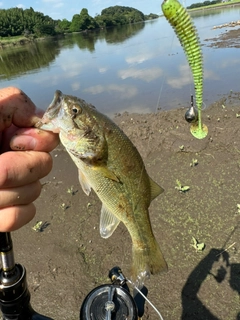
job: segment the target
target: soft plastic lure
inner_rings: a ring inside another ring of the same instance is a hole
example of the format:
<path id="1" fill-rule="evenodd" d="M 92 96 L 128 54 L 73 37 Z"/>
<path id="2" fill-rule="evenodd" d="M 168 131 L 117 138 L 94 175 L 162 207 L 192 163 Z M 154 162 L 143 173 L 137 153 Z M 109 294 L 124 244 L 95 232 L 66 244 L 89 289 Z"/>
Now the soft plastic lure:
<path id="1" fill-rule="evenodd" d="M 205 137 L 207 134 L 207 127 L 201 123 L 201 112 L 202 108 L 203 96 L 203 64 L 202 53 L 198 35 L 196 29 L 190 16 L 184 7 L 176 0 L 164 0 L 162 4 L 162 10 L 166 18 L 169 22 L 177 35 L 180 42 L 184 50 L 190 67 L 192 72 L 194 83 L 196 99 L 196 106 L 198 110 L 198 124 L 193 124 L 191 127 L 191 131 L 194 136 L 200 139 Z"/>

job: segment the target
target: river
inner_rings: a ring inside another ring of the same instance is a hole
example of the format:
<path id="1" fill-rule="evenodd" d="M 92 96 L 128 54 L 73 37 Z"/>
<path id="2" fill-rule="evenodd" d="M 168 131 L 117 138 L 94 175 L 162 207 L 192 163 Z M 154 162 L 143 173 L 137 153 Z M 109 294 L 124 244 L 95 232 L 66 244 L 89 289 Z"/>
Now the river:
<path id="1" fill-rule="evenodd" d="M 125 111 L 143 113 L 167 110 L 184 106 L 189 106 L 191 94 L 194 94 L 193 82 L 190 70 L 182 48 L 172 28 L 163 16 L 158 19 L 152 21 L 91 32 L 68 35 L 60 39 L 50 39 L 19 47 L 7 48 L 0 52 L 0 87 L 17 86 L 29 95 L 38 107 L 45 109 L 51 101 L 55 90 L 59 89 L 64 93 L 77 96 L 93 104 L 102 112 L 111 116 Z M 217 36 L 232 28 L 213 29 L 213 26 L 238 20 L 240 16 L 240 7 L 226 8 L 195 12 L 192 16 L 199 35 L 202 46 L 204 66 L 204 92 L 203 99 L 206 107 L 213 102 L 231 91 L 239 91 L 239 77 L 240 53 L 239 48 L 218 48 L 209 46 L 210 42 L 205 40 Z"/>

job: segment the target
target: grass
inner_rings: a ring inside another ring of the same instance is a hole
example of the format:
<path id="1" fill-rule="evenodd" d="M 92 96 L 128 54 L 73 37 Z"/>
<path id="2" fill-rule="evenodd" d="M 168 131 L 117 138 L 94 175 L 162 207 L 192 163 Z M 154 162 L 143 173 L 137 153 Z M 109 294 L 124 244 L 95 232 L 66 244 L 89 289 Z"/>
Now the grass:
<path id="1" fill-rule="evenodd" d="M 240 0 L 231 0 L 231 1 L 223 3 L 216 4 L 214 5 L 202 6 L 197 8 L 189 9 L 188 8 L 188 12 L 189 10 L 190 12 L 204 9 L 215 8 L 229 6 L 235 4 L 239 4 L 240 6 Z"/>
<path id="2" fill-rule="evenodd" d="M 18 36 L 0 37 L 0 46 L 11 46 L 20 45 L 33 41 L 34 37 L 33 35 L 32 35 L 28 37 L 22 36 L 24 35 L 20 35 Z"/>
<path id="3" fill-rule="evenodd" d="M 31 38 L 27 38 L 27 37 L 21 35 L 21 36 L 5 37 L 0 37 L 0 45 L 6 46 L 7 45 L 16 45 L 28 42 L 32 40 Z"/>
<path id="4" fill-rule="evenodd" d="M 4 37 L 0 37 L 0 41 L 5 43 L 14 42 L 28 39 L 26 37 L 21 35 L 22 36 L 18 36 Z"/>

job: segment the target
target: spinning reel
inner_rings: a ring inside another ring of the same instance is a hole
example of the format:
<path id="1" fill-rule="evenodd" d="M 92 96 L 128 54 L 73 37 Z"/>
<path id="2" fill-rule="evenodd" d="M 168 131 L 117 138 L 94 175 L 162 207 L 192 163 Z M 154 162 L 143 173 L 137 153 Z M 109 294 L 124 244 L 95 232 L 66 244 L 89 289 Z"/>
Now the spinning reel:
<path id="1" fill-rule="evenodd" d="M 82 304 L 80 311 L 80 320 L 136 320 L 143 316 L 145 299 L 153 307 L 160 317 L 163 320 L 160 313 L 147 298 L 147 289 L 144 285 L 141 290 L 134 286 L 130 280 L 125 278 L 119 267 L 115 267 L 110 270 L 109 275 L 112 283 L 99 286 L 95 288 L 87 295 Z M 2 263 L 2 267 L 0 270 L 0 309 L 4 320 L 54 320 L 38 313 L 32 308 L 30 302 L 30 293 L 28 289 L 26 278 L 26 270 L 21 264 L 15 264 L 11 237 L 10 233 L 4 233 L 0 232 L 0 255 Z M 127 282 L 133 285 L 135 290 L 134 299 L 131 294 Z"/>
<path id="2" fill-rule="evenodd" d="M 126 279 L 123 275 L 121 270 L 119 267 L 115 267 L 109 271 L 109 277 L 113 283 L 111 284 L 102 285 L 92 290 L 87 296 L 83 302 L 80 312 L 80 320 L 88 320 L 92 319 L 97 320 L 126 319 L 137 320 L 138 318 L 138 313 L 137 309 L 136 304 L 129 291 L 129 289 L 126 283 Z"/>

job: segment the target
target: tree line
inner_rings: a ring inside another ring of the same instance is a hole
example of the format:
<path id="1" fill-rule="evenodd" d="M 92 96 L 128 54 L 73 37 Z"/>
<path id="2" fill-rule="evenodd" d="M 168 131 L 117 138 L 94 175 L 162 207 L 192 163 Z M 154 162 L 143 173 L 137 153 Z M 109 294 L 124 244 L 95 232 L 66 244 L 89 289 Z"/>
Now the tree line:
<path id="1" fill-rule="evenodd" d="M 83 31 L 114 26 L 134 23 L 157 18 L 159 16 L 155 14 L 145 15 L 140 11 L 131 7 L 117 6 L 113 6 L 102 10 L 101 15 L 96 15 L 94 18 L 89 15 L 87 9 L 83 8 L 79 14 L 73 15 L 72 20 L 68 21 L 67 19 L 55 20 L 48 16 L 36 11 L 31 7 L 28 9 L 17 8 L 3 9 L 0 10 L 0 37 L 7 37 L 23 35 L 27 37 L 33 36 L 38 37 L 49 35 L 53 36 L 59 34 Z"/>
<path id="2" fill-rule="evenodd" d="M 222 3 L 222 0 L 215 0 L 211 1 L 206 1 L 198 3 L 191 4 L 191 5 L 186 8 L 188 9 L 192 9 L 201 7 L 205 6 L 214 5 L 220 3 Z"/>

